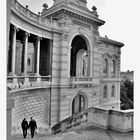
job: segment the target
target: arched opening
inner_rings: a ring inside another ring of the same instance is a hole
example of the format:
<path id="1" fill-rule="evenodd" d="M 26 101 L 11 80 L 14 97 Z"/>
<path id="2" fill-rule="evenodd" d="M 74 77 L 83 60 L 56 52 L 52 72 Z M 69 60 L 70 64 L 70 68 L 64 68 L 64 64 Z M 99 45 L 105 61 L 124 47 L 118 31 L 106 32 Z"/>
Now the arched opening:
<path id="1" fill-rule="evenodd" d="M 107 98 L 107 94 L 108 90 L 106 84 L 103 89 L 103 98 Z"/>
<path id="2" fill-rule="evenodd" d="M 79 94 L 77 95 L 76 95 L 72 102 L 72 115 L 80 112 L 86 109 L 87 105 L 87 101 L 84 95 Z"/>
<path id="3" fill-rule="evenodd" d="M 116 64 L 115 60 L 112 60 L 112 66 L 111 70 L 112 76 L 115 76 L 116 70 Z"/>
<path id="4" fill-rule="evenodd" d="M 70 69 L 70 76 L 73 77 L 80 77 L 83 76 L 81 77 L 85 76 L 83 77 L 89 76 L 89 58 L 88 51 L 89 51 L 85 40 L 84 39 L 84 38 L 79 35 L 78 35 L 76 36 L 75 36 L 72 42 L 71 47 L 71 54 Z"/>
<path id="5" fill-rule="evenodd" d="M 115 97 L 115 86 L 113 85 L 111 89 L 111 97 Z"/>
<path id="6" fill-rule="evenodd" d="M 108 74 L 108 61 L 106 57 L 103 62 L 103 72 L 104 76 L 107 76 Z"/>

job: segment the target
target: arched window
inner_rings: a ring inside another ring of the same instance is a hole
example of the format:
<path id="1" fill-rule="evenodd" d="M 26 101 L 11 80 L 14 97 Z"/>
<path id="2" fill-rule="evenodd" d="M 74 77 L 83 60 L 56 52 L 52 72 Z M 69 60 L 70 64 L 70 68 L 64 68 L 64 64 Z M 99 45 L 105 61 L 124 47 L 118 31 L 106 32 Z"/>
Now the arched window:
<path id="1" fill-rule="evenodd" d="M 116 64 L 115 60 L 112 60 L 111 63 L 111 75 L 114 76 L 115 76 L 116 70 Z"/>
<path id="2" fill-rule="evenodd" d="M 103 89 L 103 98 L 107 98 L 107 86 L 105 85 Z"/>
<path id="3" fill-rule="evenodd" d="M 103 73 L 106 77 L 108 73 L 108 61 L 106 57 L 103 62 Z"/>
<path id="4" fill-rule="evenodd" d="M 111 91 L 111 97 L 115 97 L 115 86 L 113 84 Z"/>
<path id="5" fill-rule="evenodd" d="M 30 58 L 28 58 L 27 61 L 28 66 L 30 66 L 30 62 L 31 64 Z"/>

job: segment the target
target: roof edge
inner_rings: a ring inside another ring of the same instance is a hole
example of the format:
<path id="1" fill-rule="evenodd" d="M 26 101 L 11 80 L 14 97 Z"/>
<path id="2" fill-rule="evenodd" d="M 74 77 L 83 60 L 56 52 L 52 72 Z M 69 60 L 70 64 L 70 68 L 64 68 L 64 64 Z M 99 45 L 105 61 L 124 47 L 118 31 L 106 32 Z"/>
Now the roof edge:
<path id="1" fill-rule="evenodd" d="M 111 44 L 116 45 L 120 47 L 123 47 L 124 45 L 124 43 L 110 39 L 106 37 L 99 36 L 99 40 L 103 42 Z"/>

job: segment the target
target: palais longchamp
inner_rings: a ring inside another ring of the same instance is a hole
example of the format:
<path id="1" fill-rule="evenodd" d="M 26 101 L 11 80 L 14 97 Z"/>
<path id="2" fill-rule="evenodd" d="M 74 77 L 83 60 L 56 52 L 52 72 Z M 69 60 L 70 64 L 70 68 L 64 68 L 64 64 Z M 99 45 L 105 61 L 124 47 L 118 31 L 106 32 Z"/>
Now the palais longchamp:
<path id="1" fill-rule="evenodd" d="M 14 106 L 11 112 L 11 121 L 12 133 L 19 133 L 21 130 L 21 122 L 23 118 L 28 118 L 32 117 L 37 121 L 38 127 L 46 130 L 51 128 L 56 124 L 70 117 L 85 111 L 89 108 L 100 108 L 100 110 L 94 109 L 94 113 L 99 113 L 103 111 L 102 109 L 120 109 L 120 61 L 121 49 L 124 45 L 123 43 L 110 39 L 107 36 L 103 37 L 99 35 L 99 27 L 105 24 L 105 21 L 101 20 L 97 12 L 97 8 L 93 6 L 91 12 L 87 7 L 87 0 L 54 0 L 53 4 L 49 9 L 47 4 L 44 2 L 42 11 L 37 14 L 33 13 L 27 6 L 23 6 L 16 0 L 11 0 L 10 11 L 11 9 L 10 18 L 7 54 L 7 87 L 9 98 L 14 99 Z"/>

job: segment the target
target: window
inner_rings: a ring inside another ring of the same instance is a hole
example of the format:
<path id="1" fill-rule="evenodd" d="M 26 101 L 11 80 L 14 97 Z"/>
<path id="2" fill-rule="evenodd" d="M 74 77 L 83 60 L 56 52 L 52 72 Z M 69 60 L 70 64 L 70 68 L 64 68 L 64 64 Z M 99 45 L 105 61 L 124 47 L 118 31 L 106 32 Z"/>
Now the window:
<path id="1" fill-rule="evenodd" d="M 31 64 L 30 58 L 28 58 L 27 61 L 28 66 L 30 66 L 30 62 Z"/>
<path id="2" fill-rule="evenodd" d="M 107 98 L 107 86 L 104 86 L 103 91 L 103 98 Z"/>
<path id="3" fill-rule="evenodd" d="M 116 68 L 115 70 L 116 65 L 115 60 L 112 60 L 111 63 L 111 75 L 114 76 L 115 76 L 115 74 Z"/>
<path id="4" fill-rule="evenodd" d="M 115 86 L 113 84 L 111 91 L 111 97 L 115 97 Z"/>
<path id="5" fill-rule="evenodd" d="M 108 69 L 108 61 L 105 57 L 103 64 L 103 72 L 107 77 Z"/>
<path id="6" fill-rule="evenodd" d="M 81 110 L 82 112 L 85 108 L 85 99 L 83 95 L 80 95 L 80 98 L 81 102 L 80 100 L 81 106 L 80 112 Z"/>

